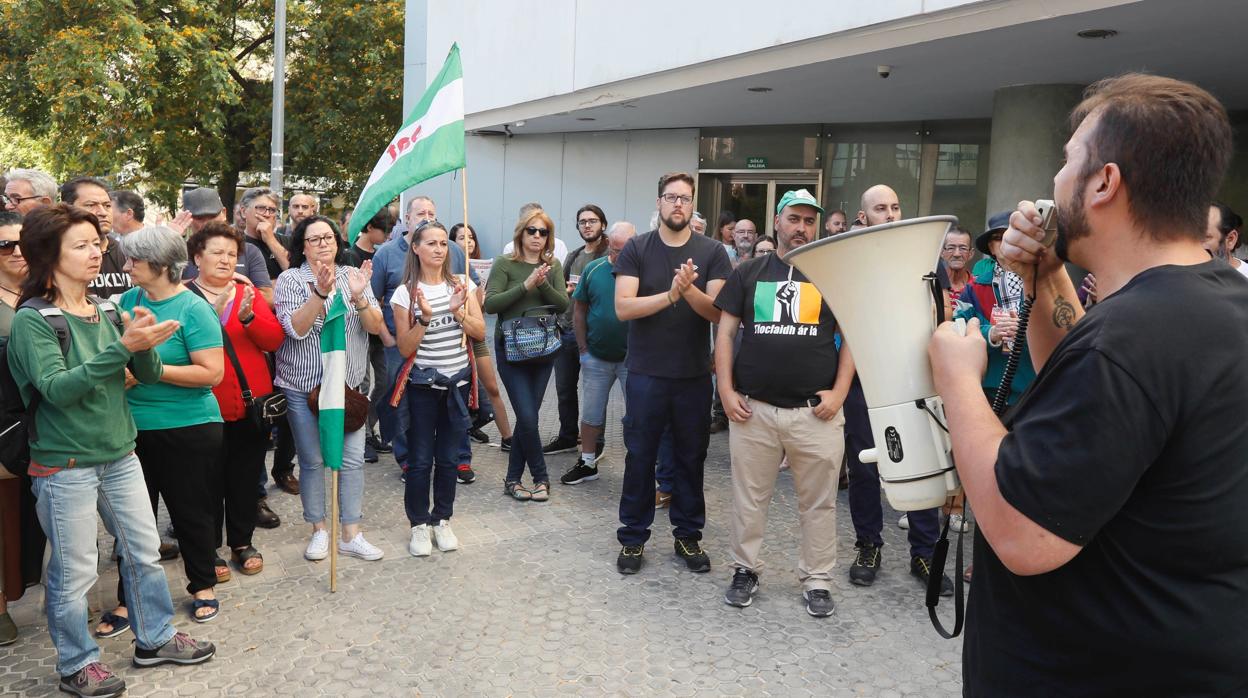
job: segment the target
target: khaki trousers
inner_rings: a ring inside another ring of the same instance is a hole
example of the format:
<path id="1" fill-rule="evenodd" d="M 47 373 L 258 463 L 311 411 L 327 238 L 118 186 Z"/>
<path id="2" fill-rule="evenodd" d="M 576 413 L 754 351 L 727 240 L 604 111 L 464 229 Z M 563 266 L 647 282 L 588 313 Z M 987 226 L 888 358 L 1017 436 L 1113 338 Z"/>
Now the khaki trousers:
<path id="1" fill-rule="evenodd" d="M 805 590 L 820 589 L 831 590 L 831 572 L 835 563 L 837 548 L 835 519 L 839 472 L 844 452 L 844 415 L 839 412 L 832 420 L 824 421 L 815 416 L 812 408 L 780 408 L 755 399 L 747 399 L 753 415 L 743 423 L 731 422 L 729 435 L 733 505 L 731 529 L 731 553 L 736 566 L 759 574 L 764 567 L 759 555 L 766 525 L 766 519 L 781 461 L 787 456 L 797 495 L 800 530 L 799 580 Z"/>

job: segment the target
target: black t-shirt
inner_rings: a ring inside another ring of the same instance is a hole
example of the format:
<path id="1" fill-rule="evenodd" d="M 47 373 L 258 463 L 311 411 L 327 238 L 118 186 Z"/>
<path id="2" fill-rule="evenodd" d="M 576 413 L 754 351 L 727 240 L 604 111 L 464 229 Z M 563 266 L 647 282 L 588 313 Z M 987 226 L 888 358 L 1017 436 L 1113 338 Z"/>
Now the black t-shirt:
<path id="1" fill-rule="evenodd" d="M 630 372 L 665 378 L 689 378 L 710 374 L 710 323 L 695 312 L 688 302 L 681 299 L 676 304 L 647 317 L 630 321 L 626 365 Z M 682 247 L 671 247 L 665 244 L 656 230 L 632 238 L 621 252 L 614 266 L 615 276 L 631 276 L 639 278 L 638 297 L 668 292 L 677 269 L 690 258 L 698 268 L 694 285 L 705 293 L 708 280 L 725 280 L 732 269 L 723 245 L 702 235 L 692 234 Z"/>
<path id="2" fill-rule="evenodd" d="M 110 241 L 108 249 L 102 256 L 100 270 L 96 277 L 88 286 L 88 293 L 109 300 L 114 300 L 134 286 L 130 275 L 123 270 L 127 260 L 116 241 Z"/>
<path id="3" fill-rule="evenodd" d="M 264 258 L 266 266 L 270 275 L 271 279 L 275 282 L 277 278 L 283 271 L 268 246 L 263 240 L 244 235 L 246 242 L 255 246 L 261 253 Z M 282 229 L 275 233 L 276 238 L 285 249 L 289 250 L 291 241 L 290 237 L 280 232 Z"/>
<path id="4" fill-rule="evenodd" d="M 364 261 L 370 260 L 375 256 L 376 248 L 371 251 L 365 250 L 356 245 L 352 245 L 347 254 L 347 259 L 346 263 L 355 267 L 361 267 Z"/>
<path id="5" fill-rule="evenodd" d="M 1224 263 L 1214 261 L 1189 267 L 1165 266 L 1141 272 L 1120 291 L 1101 301 L 1069 332 L 1006 420 L 1010 432 L 1002 442 L 994 472 L 1004 498 L 1024 515 L 1057 536 L 1084 547 L 1071 561 L 1050 573 L 1024 577 L 1011 574 L 977 532 L 964 652 L 966 695 L 1248 695 L 1248 453 L 1248 374 L 1241 366 L 1248 343 L 1248 281 Z"/>
<path id="6" fill-rule="evenodd" d="M 718 308 L 742 319 L 743 332 L 733 366 L 734 385 L 739 392 L 779 407 L 790 408 L 805 406 L 817 391 L 830 389 L 836 378 L 838 355 L 835 339 L 835 318 L 819 292 L 800 271 L 783 262 L 778 255 L 770 254 L 743 262 L 731 274 L 714 302 Z"/>

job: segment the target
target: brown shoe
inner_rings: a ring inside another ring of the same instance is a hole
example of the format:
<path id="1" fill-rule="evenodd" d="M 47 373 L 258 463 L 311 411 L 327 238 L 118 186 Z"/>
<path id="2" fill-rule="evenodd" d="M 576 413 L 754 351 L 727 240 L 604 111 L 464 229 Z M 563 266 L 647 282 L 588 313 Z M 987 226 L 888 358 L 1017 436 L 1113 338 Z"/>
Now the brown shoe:
<path id="1" fill-rule="evenodd" d="M 662 492 L 661 490 L 656 490 L 655 499 L 655 508 L 665 508 L 669 506 L 671 501 L 672 495 L 669 493 Z"/>
<path id="2" fill-rule="evenodd" d="M 300 487 L 298 479 L 291 473 L 287 473 L 280 475 L 275 475 L 274 478 L 279 488 L 288 493 L 294 495 L 300 495 Z"/>

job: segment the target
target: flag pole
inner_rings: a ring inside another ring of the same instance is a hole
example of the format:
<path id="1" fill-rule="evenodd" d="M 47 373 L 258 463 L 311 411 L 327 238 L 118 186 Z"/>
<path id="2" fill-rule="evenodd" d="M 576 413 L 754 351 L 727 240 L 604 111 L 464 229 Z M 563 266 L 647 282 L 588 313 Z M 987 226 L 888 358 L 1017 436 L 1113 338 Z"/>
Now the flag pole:
<path id="1" fill-rule="evenodd" d="M 330 557 L 330 593 L 336 593 L 337 552 L 339 535 L 338 491 L 339 483 L 339 470 L 333 469 L 331 477 L 331 524 Z"/>
<path id="2" fill-rule="evenodd" d="M 466 235 L 470 234 L 468 227 L 468 194 L 466 180 L 466 166 L 460 169 L 461 191 L 461 195 L 463 214 L 463 234 Z M 464 248 L 465 254 L 465 265 L 463 279 L 463 285 L 467 294 L 469 287 L 469 277 L 470 263 L 465 244 Z M 468 338 L 465 332 L 461 337 L 461 347 L 468 347 Z M 479 245 L 479 241 L 475 244 Z"/>

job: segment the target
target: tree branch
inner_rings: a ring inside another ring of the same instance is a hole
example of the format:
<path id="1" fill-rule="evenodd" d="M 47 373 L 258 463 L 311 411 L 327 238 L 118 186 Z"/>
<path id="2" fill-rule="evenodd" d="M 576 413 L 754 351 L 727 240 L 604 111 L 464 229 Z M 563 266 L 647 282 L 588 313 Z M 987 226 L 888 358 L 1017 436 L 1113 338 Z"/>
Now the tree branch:
<path id="1" fill-rule="evenodd" d="M 235 61 L 241 61 L 265 43 L 274 39 L 274 32 L 268 32 L 256 38 L 246 47 L 239 52 L 235 57 Z"/>
<path id="2" fill-rule="evenodd" d="M 228 68 L 229 73 L 233 79 L 240 87 L 248 98 L 256 98 L 252 85 L 233 67 Z"/>

